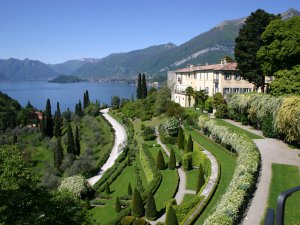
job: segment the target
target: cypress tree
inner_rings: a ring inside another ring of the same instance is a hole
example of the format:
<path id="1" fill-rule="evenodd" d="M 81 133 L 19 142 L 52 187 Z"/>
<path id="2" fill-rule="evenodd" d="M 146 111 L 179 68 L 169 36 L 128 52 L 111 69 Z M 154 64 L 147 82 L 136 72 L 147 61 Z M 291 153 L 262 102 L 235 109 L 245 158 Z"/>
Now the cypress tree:
<path id="1" fill-rule="evenodd" d="M 137 99 L 142 99 L 142 91 L 141 84 L 142 86 L 141 81 L 141 74 L 139 73 L 138 77 L 137 90 L 137 94 L 136 95 Z"/>
<path id="2" fill-rule="evenodd" d="M 76 126 L 75 135 L 75 153 L 78 157 L 80 154 L 80 150 L 81 148 L 80 143 L 79 130 L 78 126 Z"/>
<path id="3" fill-rule="evenodd" d="M 165 221 L 165 225 L 178 225 L 178 222 L 177 217 L 173 208 L 171 204 L 170 204 L 168 208 Z"/>
<path id="4" fill-rule="evenodd" d="M 78 115 L 79 117 L 79 113 L 78 104 L 76 102 L 75 107 L 75 115 Z"/>
<path id="5" fill-rule="evenodd" d="M 45 131 L 46 133 L 45 128 L 45 120 L 44 116 L 42 116 L 42 120 L 40 122 L 40 131 L 43 137 L 44 135 L 45 137 Z"/>
<path id="6" fill-rule="evenodd" d="M 53 135 L 53 121 L 52 117 L 51 108 L 50 99 L 47 99 L 45 113 L 45 135 L 49 136 L 47 137 L 52 137 Z"/>
<path id="7" fill-rule="evenodd" d="M 133 216 L 138 218 L 143 216 L 145 212 L 145 211 L 142 199 L 140 194 L 138 190 L 136 189 L 134 189 L 134 191 L 132 201 L 132 213 L 131 213 Z"/>
<path id="8" fill-rule="evenodd" d="M 83 101 L 83 108 L 85 108 L 89 106 L 90 102 L 88 90 L 86 90 L 84 94 Z"/>
<path id="9" fill-rule="evenodd" d="M 63 159 L 63 150 L 61 142 L 61 137 L 59 136 L 56 138 L 57 142 L 56 148 L 54 152 L 54 164 L 57 169 L 60 170 L 60 167 L 62 163 Z"/>
<path id="10" fill-rule="evenodd" d="M 109 183 L 106 183 L 105 188 L 105 190 L 106 194 L 110 194 L 111 193 L 110 188 L 108 184 Z"/>
<path id="11" fill-rule="evenodd" d="M 134 101 L 134 97 L 132 93 L 131 101 L 133 102 Z"/>
<path id="12" fill-rule="evenodd" d="M 116 197 L 115 208 L 115 209 L 118 214 L 121 210 L 121 206 L 120 201 L 118 196 Z"/>
<path id="13" fill-rule="evenodd" d="M 131 183 L 129 181 L 128 188 L 128 195 L 131 196 L 132 196 L 132 190 Z"/>
<path id="14" fill-rule="evenodd" d="M 62 136 L 61 125 L 62 127 L 62 119 L 60 109 L 59 102 L 57 102 L 57 109 L 54 116 L 54 136 L 57 137 Z"/>
<path id="15" fill-rule="evenodd" d="M 204 174 L 202 166 L 202 164 L 200 164 L 198 170 L 197 184 L 196 187 L 196 193 L 198 193 L 203 185 L 204 185 L 205 181 Z"/>
<path id="16" fill-rule="evenodd" d="M 179 150 L 180 149 L 184 149 L 184 133 L 182 128 L 180 125 L 178 133 L 178 137 L 177 142 Z"/>
<path id="17" fill-rule="evenodd" d="M 71 154 L 75 155 L 76 148 L 75 147 L 74 139 L 72 129 L 70 124 L 68 124 L 67 133 L 67 151 L 70 155 Z"/>
<path id="18" fill-rule="evenodd" d="M 145 216 L 150 220 L 154 220 L 156 218 L 157 214 L 157 210 L 155 200 L 153 195 L 151 191 L 149 191 L 146 201 L 146 207 Z"/>
<path id="19" fill-rule="evenodd" d="M 187 152 L 193 152 L 193 141 L 191 135 L 189 135 L 188 139 L 187 148 Z"/>
<path id="20" fill-rule="evenodd" d="M 160 149 L 157 156 L 157 167 L 160 171 L 161 170 L 165 169 L 165 163 L 162 151 Z"/>
<path id="21" fill-rule="evenodd" d="M 168 165 L 168 167 L 170 170 L 174 170 L 176 167 L 176 159 L 174 151 L 174 149 L 172 148 L 170 153 L 170 157 Z"/>
<path id="22" fill-rule="evenodd" d="M 82 107 L 81 100 L 79 100 L 78 105 L 78 116 L 82 117 L 83 115 L 83 111 Z"/>
<path id="23" fill-rule="evenodd" d="M 142 95 L 141 98 L 143 99 L 147 97 L 147 88 L 145 74 L 142 75 L 141 86 L 141 91 Z"/>

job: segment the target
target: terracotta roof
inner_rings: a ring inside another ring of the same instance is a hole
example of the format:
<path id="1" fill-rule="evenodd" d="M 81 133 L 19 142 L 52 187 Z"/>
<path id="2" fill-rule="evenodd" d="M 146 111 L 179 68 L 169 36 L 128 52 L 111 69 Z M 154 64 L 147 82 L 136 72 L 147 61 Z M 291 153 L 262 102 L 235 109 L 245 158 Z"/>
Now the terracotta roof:
<path id="1" fill-rule="evenodd" d="M 237 63 L 235 62 L 231 62 L 233 63 L 226 63 L 226 65 L 222 64 L 215 64 L 200 66 L 193 66 L 186 68 L 177 69 L 175 72 L 179 72 L 177 73 L 184 72 L 192 72 L 206 70 L 236 70 L 237 68 Z"/>

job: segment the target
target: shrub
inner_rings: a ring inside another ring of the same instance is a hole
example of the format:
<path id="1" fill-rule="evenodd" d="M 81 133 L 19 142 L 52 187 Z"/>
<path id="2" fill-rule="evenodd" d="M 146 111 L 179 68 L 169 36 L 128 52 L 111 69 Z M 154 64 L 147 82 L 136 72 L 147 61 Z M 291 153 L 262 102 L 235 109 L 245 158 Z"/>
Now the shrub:
<path id="1" fill-rule="evenodd" d="M 181 221 L 181 224 L 184 218 L 186 218 L 193 208 L 197 206 L 204 198 L 204 196 L 200 196 L 200 197 L 196 195 L 193 199 L 187 202 L 183 203 L 182 204 L 173 206 L 177 217 L 178 221 Z"/>
<path id="2" fill-rule="evenodd" d="M 176 117 L 172 117 L 166 122 L 165 127 L 166 130 L 169 135 L 175 137 L 173 136 L 177 136 L 180 125 L 180 121 Z"/>
<path id="3" fill-rule="evenodd" d="M 172 137 L 166 133 L 166 131 L 164 127 L 165 126 L 160 125 L 162 126 L 159 126 L 159 132 L 160 138 L 162 143 L 167 144 L 175 144 L 177 140 L 177 138 L 176 137 Z"/>
<path id="4" fill-rule="evenodd" d="M 197 194 L 205 183 L 204 173 L 202 165 L 200 163 L 198 170 L 198 174 L 196 188 L 196 192 Z"/>
<path id="5" fill-rule="evenodd" d="M 133 194 L 132 203 L 132 215 L 136 217 L 142 217 L 145 213 L 145 211 L 142 199 L 140 194 L 138 190 L 136 189 L 135 189 Z"/>
<path id="6" fill-rule="evenodd" d="M 272 138 L 277 136 L 277 132 L 276 132 L 274 127 L 273 120 L 272 116 L 269 114 L 266 116 L 265 117 L 262 122 L 261 129 L 263 133 L 264 136 L 267 137 Z"/>
<path id="7" fill-rule="evenodd" d="M 205 107 L 204 108 L 208 113 L 212 113 L 213 111 L 213 101 L 212 97 L 208 97 L 206 101 L 205 102 Z"/>
<path id="8" fill-rule="evenodd" d="M 179 127 L 177 142 L 178 147 L 179 149 L 183 149 L 184 147 L 184 133 L 182 127 Z"/>
<path id="9" fill-rule="evenodd" d="M 155 200 L 153 195 L 151 191 L 149 191 L 146 202 L 146 207 L 145 216 L 150 220 L 154 220 L 156 218 L 157 214 L 157 210 Z"/>
<path id="10" fill-rule="evenodd" d="M 121 210 L 121 206 L 120 201 L 118 196 L 116 197 L 115 208 L 115 209 L 118 214 Z"/>
<path id="11" fill-rule="evenodd" d="M 145 127 L 142 134 L 143 134 L 143 137 L 145 141 L 155 140 L 154 139 L 156 138 L 155 133 L 155 131 L 153 127 Z"/>
<path id="12" fill-rule="evenodd" d="M 192 152 L 193 152 L 193 141 L 191 135 L 189 135 L 188 139 L 186 152 L 189 152 L 187 153 Z"/>
<path id="13" fill-rule="evenodd" d="M 214 114 L 216 118 L 227 118 L 228 114 L 228 111 L 227 104 L 222 104 L 220 105 L 219 105 L 217 110 L 216 110 L 215 114 Z"/>
<path id="14" fill-rule="evenodd" d="M 176 167 L 176 157 L 174 151 L 174 149 L 172 148 L 170 153 L 170 157 L 168 165 L 168 167 L 170 170 L 174 170 Z"/>
<path id="15" fill-rule="evenodd" d="M 167 211 L 165 223 L 165 225 L 178 225 L 177 217 L 174 210 L 172 205 L 169 205 Z"/>
<path id="16" fill-rule="evenodd" d="M 132 196 L 132 189 L 130 181 L 128 184 L 128 195 L 131 196 Z"/>
<path id="17" fill-rule="evenodd" d="M 111 192 L 110 189 L 110 188 L 108 183 L 106 183 L 105 187 L 105 191 L 108 196 Z"/>
<path id="18" fill-rule="evenodd" d="M 136 218 L 138 219 L 134 220 L 133 225 L 145 225 L 150 224 L 148 222 L 141 218 Z"/>
<path id="19" fill-rule="evenodd" d="M 221 105 L 226 104 L 226 103 L 223 96 L 220 92 L 216 93 L 215 93 L 213 97 L 212 102 L 213 108 L 218 109 L 219 109 Z"/>
<path id="20" fill-rule="evenodd" d="M 191 153 L 186 153 L 188 154 L 184 154 L 183 161 L 183 169 L 186 171 L 188 171 L 192 169 L 193 168 L 192 163 L 192 157 Z"/>
<path id="21" fill-rule="evenodd" d="M 136 219 L 132 216 L 126 216 L 121 219 L 121 224 L 124 225 L 132 225 L 134 220 Z"/>
<path id="22" fill-rule="evenodd" d="M 163 154 L 161 150 L 160 149 L 157 155 L 157 168 L 160 170 L 164 170 L 165 168 L 165 163 Z"/>

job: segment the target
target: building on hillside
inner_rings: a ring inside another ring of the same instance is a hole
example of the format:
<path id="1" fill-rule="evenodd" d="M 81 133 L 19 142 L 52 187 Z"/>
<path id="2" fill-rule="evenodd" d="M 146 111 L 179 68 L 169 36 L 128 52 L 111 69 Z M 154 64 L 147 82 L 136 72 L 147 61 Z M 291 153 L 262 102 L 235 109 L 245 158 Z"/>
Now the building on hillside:
<path id="1" fill-rule="evenodd" d="M 188 65 L 186 68 L 178 69 L 174 71 L 168 71 L 168 85 L 172 92 L 172 100 L 184 107 L 189 107 L 193 106 L 195 101 L 192 96 L 189 106 L 188 97 L 185 92 L 186 88 L 190 86 L 196 91 L 206 90 L 209 96 L 213 96 L 215 93 L 220 92 L 225 96 L 229 93 L 243 93 L 250 92 L 254 90 L 254 84 L 242 79 L 237 71 L 237 63 L 235 62 L 226 63 L 226 59 L 222 59 L 220 64 L 205 65 L 201 66 Z"/>

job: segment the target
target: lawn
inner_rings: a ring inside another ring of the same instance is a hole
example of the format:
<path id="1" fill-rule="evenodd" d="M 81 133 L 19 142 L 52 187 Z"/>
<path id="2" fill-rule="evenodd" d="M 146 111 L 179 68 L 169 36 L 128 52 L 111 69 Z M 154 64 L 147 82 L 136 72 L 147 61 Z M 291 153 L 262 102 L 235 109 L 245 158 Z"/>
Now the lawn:
<path id="1" fill-rule="evenodd" d="M 187 202 L 192 200 L 196 195 L 192 194 L 186 194 L 185 193 L 184 198 L 181 204 L 183 204 Z"/>
<path id="2" fill-rule="evenodd" d="M 195 224 L 199 225 L 203 223 L 206 218 L 211 214 L 215 205 L 217 204 L 221 197 L 226 191 L 226 189 L 230 182 L 232 178 L 236 164 L 236 159 L 229 152 L 225 150 L 217 144 L 212 141 L 206 137 L 195 131 L 187 130 L 185 130 L 185 134 L 191 134 L 194 140 L 198 142 L 206 149 L 212 153 L 219 161 L 221 168 L 221 175 L 219 183 L 215 193 L 207 206 L 202 214 L 198 219 Z"/>
<path id="3" fill-rule="evenodd" d="M 278 197 L 280 193 L 296 186 L 300 186 L 300 177 L 299 168 L 295 166 L 286 165 L 280 164 L 272 164 L 272 177 L 270 189 L 269 188 L 268 206 L 275 209 Z M 285 219 L 284 224 L 289 225 L 300 224 L 300 206 L 299 208 L 300 200 L 300 191 L 293 193 L 287 200 L 285 207 Z M 263 220 L 262 223 L 263 225 Z"/>
<path id="4" fill-rule="evenodd" d="M 187 179 L 186 182 L 186 189 L 191 190 L 196 190 L 197 180 L 198 170 L 194 169 L 194 170 L 187 171 L 185 172 L 186 174 Z"/>
<path id="5" fill-rule="evenodd" d="M 227 127 L 232 129 L 233 130 L 237 133 L 243 134 L 247 136 L 251 139 L 264 139 L 264 137 L 254 134 L 241 128 L 236 126 L 221 119 L 215 118 L 214 120 L 219 124 Z"/>

